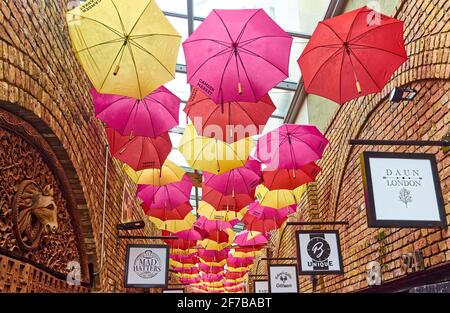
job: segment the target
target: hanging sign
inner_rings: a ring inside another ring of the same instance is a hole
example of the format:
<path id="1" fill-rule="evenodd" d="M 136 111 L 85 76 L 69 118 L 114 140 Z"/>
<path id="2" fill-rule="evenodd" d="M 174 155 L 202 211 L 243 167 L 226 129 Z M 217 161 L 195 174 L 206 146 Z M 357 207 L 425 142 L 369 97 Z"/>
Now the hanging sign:
<path id="1" fill-rule="evenodd" d="M 297 265 L 292 265 L 270 264 L 269 267 L 269 293 L 298 293 L 298 284 Z"/>
<path id="2" fill-rule="evenodd" d="M 125 265 L 125 278 L 124 280 L 126 288 L 154 288 L 158 287 L 166 288 L 168 283 L 169 253 L 169 246 L 163 245 L 132 244 L 127 246 L 127 249 Z"/>
<path id="3" fill-rule="evenodd" d="M 254 280 L 254 293 L 268 293 L 269 291 L 269 284 L 267 280 Z"/>
<path id="4" fill-rule="evenodd" d="M 162 293 L 184 293 L 184 289 L 164 289 L 163 288 Z"/>
<path id="5" fill-rule="evenodd" d="M 430 154 L 391 153 L 383 152 L 362 152 L 362 169 L 367 212 L 368 227 L 444 227 L 446 221 L 442 194 L 435 156 Z"/>
<path id="6" fill-rule="evenodd" d="M 309 231 L 301 230 L 296 232 L 298 266 L 300 275 L 303 274 L 309 275 L 322 274 L 343 274 L 343 269 L 342 258 L 340 249 L 339 234 L 337 231 L 331 230 L 313 230 Z"/>

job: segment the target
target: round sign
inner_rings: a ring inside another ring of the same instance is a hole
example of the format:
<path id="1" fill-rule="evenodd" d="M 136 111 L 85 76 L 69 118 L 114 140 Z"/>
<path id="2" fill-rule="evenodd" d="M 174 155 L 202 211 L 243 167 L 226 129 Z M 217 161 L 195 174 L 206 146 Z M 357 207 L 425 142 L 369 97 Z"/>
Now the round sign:
<path id="1" fill-rule="evenodd" d="M 153 277 L 160 273 L 162 268 L 161 264 L 161 260 L 159 256 L 150 250 L 146 250 L 138 255 L 134 262 L 134 271 L 139 277 L 148 279 Z"/>
<path id="2" fill-rule="evenodd" d="M 309 255 L 314 261 L 318 261 L 319 262 L 327 260 L 330 255 L 331 251 L 330 245 L 328 243 L 324 238 L 316 237 L 312 238 L 311 238 L 307 246 L 307 251 Z"/>

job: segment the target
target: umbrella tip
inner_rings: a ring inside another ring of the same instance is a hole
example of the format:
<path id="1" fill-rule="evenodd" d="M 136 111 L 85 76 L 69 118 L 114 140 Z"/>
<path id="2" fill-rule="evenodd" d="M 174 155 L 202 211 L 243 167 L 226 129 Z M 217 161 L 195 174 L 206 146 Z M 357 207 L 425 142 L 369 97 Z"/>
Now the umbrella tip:
<path id="1" fill-rule="evenodd" d="M 239 81 L 238 86 L 238 91 L 239 95 L 242 95 L 243 92 L 242 85 Z"/>

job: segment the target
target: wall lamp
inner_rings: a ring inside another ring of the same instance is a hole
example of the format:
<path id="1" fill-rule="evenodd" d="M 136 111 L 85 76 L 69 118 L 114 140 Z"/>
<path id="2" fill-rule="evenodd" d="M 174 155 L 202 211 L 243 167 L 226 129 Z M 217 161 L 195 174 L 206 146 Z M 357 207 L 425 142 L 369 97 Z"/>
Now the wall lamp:
<path id="1" fill-rule="evenodd" d="M 415 89 L 403 87 L 395 87 L 391 92 L 389 98 L 390 102 L 397 104 L 398 103 L 404 100 L 411 101 L 412 101 L 417 94 L 417 92 Z"/>

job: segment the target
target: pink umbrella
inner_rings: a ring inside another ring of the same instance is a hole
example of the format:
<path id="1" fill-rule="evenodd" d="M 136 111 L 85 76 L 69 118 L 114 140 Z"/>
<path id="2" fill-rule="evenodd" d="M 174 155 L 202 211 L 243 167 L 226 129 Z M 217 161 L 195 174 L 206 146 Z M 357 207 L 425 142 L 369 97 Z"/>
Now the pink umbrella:
<path id="1" fill-rule="evenodd" d="M 142 200 L 143 200 L 149 209 L 154 208 L 164 208 L 168 210 L 174 209 L 181 204 L 185 202 L 189 202 L 191 190 L 193 185 L 191 181 L 187 175 L 184 175 L 183 179 L 179 182 L 168 184 L 163 186 L 145 185 L 138 185 L 137 196 Z"/>
<path id="2" fill-rule="evenodd" d="M 209 220 L 205 217 L 204 216 L 200 216 L 194 224 L 194 229 L 202 230 L 208 232 L 210 232 L 218 230 L 225 230 L 229 228 L 231 228 L 239 222 L 237 219 L 229 222 L 220 220 Z"/>
<path id="3" fill-rule="evenodd" d="M 184 262 L 182 261 L 190 260 L 194 260 L 196 261 L 191 263 L 196 263 L 198 262 L 198 254 L 196 253 L 186 254 L 188 255 L 172 254 L 172 252 L 169 256 L 171 257 L 169 258 L 182 263 L 189 263 L 191 262 Z"/>
<path id="4" fill-rule="evenodd" d="M 123 135 L 132 135 L 151 137 L 156 137 L 165 132 L 178 125 L 180 103 L 180 99 L 166 88 L 161 86 L 142 100 L 121 96 L 106 94 L 100 94 L 94 89 L 91 90 L 95 107 L 96 116 L 105 123 L 119 132 Z"/>
<path id="5" fill-rule="evenodd" d="M 234 257 L 229 257 L 227 260 L 227 266 L 230 266 L 236 268 L 242 267 L 246 267 L 254 263 L 255 258 L 251 257 L 240 258 Z"/>
<path id="6" fill-rule="evenodd" d="M 224 271 L 224 267 L 220 266 L 212 266 L 202 263 L 198 263 L 198 266 L 199 270 L 208 273 L 220 273 Z"/>
<path id="7" fill-rule="evenodd" d="M 185 274 L 197 274 L 199 273 L 199 269 L 196 267 L 173 267 L 172 270 L 178 273 Z"/>
<path id="8" fill-rule="evenodd" d="M 311 162 L 321 159 L 328 142 L 324 135 L 313 125 L 305 125 L 285 124 L 259 138 L 256 149 L 256 158 L 266 165 L 268 170 L 272 170 L 280 168 L 287 169 L 299 169 Z"/>
<path id="9" fill-rule="evenodd" d="M 181 231 L 173 234 L 173 235 L 186 240 L 200 240 L 204 239 L 205 233 L 197 231 L 193 229 L 189 229 L 187 230 Z"/>
<path id="10" fill-rule="evenodd" d="M 179 278 L 180 283 L 185 284 L 193 284 L 201 282 L 201 281 L 199 277 L 196 277 L 192 278 Z"/>
<path id="11" fill-rule="evenodd" d="M 226 271 L 224 275 L 225 279 L 229 279 L 234 280 L 245 276 L 250 271 L 248 270 L 243 270 L 245 271 L 235 272 Z M 228 283 L 231 284 L 236 284 L 234 283 Z M 225 283 L 227 283 L 226 281 Z"/>
<path id="12" fill-rule="evenodd" d="M 247 230 L 260 232 L 265 233 L 278 228 L 284 223 L 288 215 L 294 213 L 296 210 L 296 205 L 292 205 L 281 209 L 275 209 L 267 207 L 262 206 L 256 201 L 249 206 L 249 210 L 242 219 L 243 224 L 244 223 Z"/>
<path id="13" fill-rule="evenodd" d="M 255 235 L 257 236 L 252 236 L 252 234 L 248 231 L 243 231 L 237 235 L 234 240 L 234 243 L 240 246 L 254 246 L 263 245 L 267 244 L 268 241 L 270 236 L 269 234 L 266 235 L 262 233 Z M 249 233 L 250 235 L 250 240 L 249 237 Z"/>
<path id="14" fill-rule="evenodd" d="M 224 285 L 226 287 L 242 288 L 243 288 L 244 284 L 242 283 L 237 284 L 233 282 L 226 282 L 225 280 Z"/>
<path id="15" fill-rule="evenodd" d="M 288 76 L 289 61 L 292 38 L 280 27 L 261 9 L 245 10 L 213 10 L 197 29 L 183 44 L 184 52 L 186 57 L 188 82 L 193 86 L 200 89 L 216 103 L 221 104 L 231 101 L 238 101 L 257 102 L 272 88 Z"/>
<path id="16" fill-rule="evenodd" d="M 206 172 L 203 173 L 204 181 L 204 185 L 212 188 L 218 191 L 224 195 L 247 194 L 254 194 L 255 188 L 261 183 L 261 178 L 258 174 L 260 167 L 260 162 L 253 159 L 246 162 L 245 166 L 234 169 L 220 175 L 216 175 Z"/>
<path id="17" fill-rule="evenodd" d="M 202 272 L 201 274 L 200 272 L 200 277 L 202 281 L 211 282 L 215 282 L 220 281 L 224 278 L 223 274 L 206 273 Z"/>

